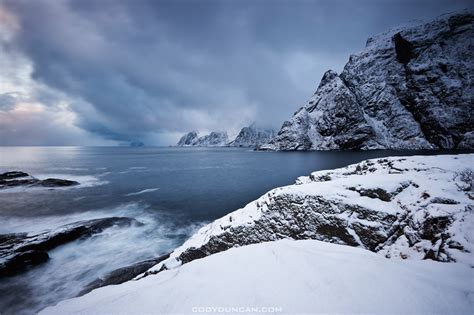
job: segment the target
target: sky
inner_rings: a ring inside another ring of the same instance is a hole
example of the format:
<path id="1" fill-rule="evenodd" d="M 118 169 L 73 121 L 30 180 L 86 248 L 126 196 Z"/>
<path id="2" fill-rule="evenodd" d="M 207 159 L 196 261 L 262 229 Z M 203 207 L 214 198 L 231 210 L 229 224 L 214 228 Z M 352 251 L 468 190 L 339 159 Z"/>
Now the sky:
<path id="1" fill-rule="evenodd" d="M 186 132 L 196 130 L 203 134 L 210 131 L 228 131 L 231 136 L 250 123 L 278 128 L 314 93 L 324 72 L 330 69 L 340 72 L 351 54 L 362 50 L 368 37 L 413 20 L 427 20 L 442 14 L 473 7 L 472 0 L 357 0 L 256 0 L 252 1 L 176 0 L 0 0 L 0 145 L 124 145 L 138 140 L 148 145 L 172 145 Z"/>

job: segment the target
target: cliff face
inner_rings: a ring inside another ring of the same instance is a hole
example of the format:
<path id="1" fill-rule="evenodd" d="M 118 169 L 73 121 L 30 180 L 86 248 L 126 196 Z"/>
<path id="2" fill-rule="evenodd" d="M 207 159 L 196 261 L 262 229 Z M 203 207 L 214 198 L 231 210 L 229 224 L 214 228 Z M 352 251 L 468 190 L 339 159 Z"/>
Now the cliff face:
<path id="1" fill-rule="evenodd" d="M 170 258 L 152 269 L 151 273 L 172 268 L 235 247 L 282 239 L 311 239 L 363 248 L 389 258 L 400 259 L 429 259 L 445 262 L 458 262 L 473 266 L 474 239 L 471 232 L 474 227 L 473 202 L 474 197 L 472 183 L 473 171 L 464 167 L 474 164 L 474 154 L 465 155 L 425 156 L 368 160 L 336 170 L 315 172 L 307 177 L 300 177 L 296 184 L 275 189 L 239 210 L 231 213 L 205 226 L 179 248 L 172 253 Z"/>
<path id="2" fill-rule="evenodd" d="M 277 136 L 261 148 L 272 150 L 392 149 L 474 149 L 474 121 L 472 116 L 474 89 L 473 81 L 474 35 L 474 16 L 470 11 L 457 14 L 443 16 L 429 23 L 398 28 L 368 39 L 365 49 L 356 55 L 352 55 L 341 74 L 331 71 L 325 73 L 317 90 L 305 106 L 299 109 L 290 120 L 285 122 Z"/>
<path id="3" fill-rule="evenodd" d="M 229 146 L 238 147 L 250 147 L 255 148 L 260 146 L 268 142 L 277 134 L 276 130 L 269 128 L 262 128 L 258 126 L 255 123 L 247 127 L 243 127 L 237 136 L 233 141 L 229 143 Z"/>
<path id="4" fill-rule="evenodd" d="M 177 144 L 177 146 L 190 146 L 194 145 L 197 141 L 198 137 L 198 135 L 196 131 L 192 131 L 186 134 L 181 137 Z"/>
<path id="5" fill-rule="evenodd" d="M 228 136 L 226 132 L 211 132 L 210 134 L 199 137 L 197 131 L 192 131 L 182 136 L 176 146 L 199 146 L 203 147 L 210 146 L 223 146 L 227 145 L 229 141 Z"/>

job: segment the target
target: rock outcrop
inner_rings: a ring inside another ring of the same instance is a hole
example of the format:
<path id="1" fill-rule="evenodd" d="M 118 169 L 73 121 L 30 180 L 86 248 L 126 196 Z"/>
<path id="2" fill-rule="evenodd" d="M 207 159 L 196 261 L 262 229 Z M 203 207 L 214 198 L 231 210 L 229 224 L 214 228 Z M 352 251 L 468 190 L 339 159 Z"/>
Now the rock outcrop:
<path id="1" fill-rule="evenodd" d="M 61 179 L 53 178 L 49 178 L 42 180 L 33 177 L 26 173 L 19 171 L 11 171 L 0 174 L 0 189 L 4 189 L 9 188 L 26 186 L 29 187 L 46 187 L 50 188 L 59 187 L 67 187 L 79 185 L 79 182 L 70 180 Z"/>
<path id="2" fill-rule="evenodd" d="M 170 257 L 170 253 L 151 259 L 143 261 L 127 266 L 114 270 L 103 277 L 102 278 L 98 278 L 87 285 L 77 296 L 81 296 L 97 288 L 106 286 L 111 285 L 115 285 L 123 283 L 130 280 L 146 271 L 153 266 Z"/>
<path id="3" fill-rule="evenodd" d="M 49 258 L 48 251 L 53 249 L 59 246 L 76 240 L 89 237 L 113 226 L 129 226 L 132 224 L 142 224 L 134 219 L 125 217 L 111 217 L 77 222 L 66 225 L 56 230 L 48 231 L 33 235 L 26 233 L 17 233 L 0 235 L 0 277 L 11 276 L 21 273 L 36 265 L 46 262 Z"/>
<path id="4" fill-rule="evenodd" d="M 182 136 L 176 146 L 182 147 L 187 146 L 208 147 L 219 146 L 225 146 L 228 144 L 229 140 L 227 132 L 211 132 L 210 134 L 199 137 L 197 131 L 192 131 Z"/>
<path id="5" fill-rule="evenodd" d="M 388 158 L 369 160 L 336 170 L 314 172 L 309 177 L 299 177 L 296 184 L 275 189 L 241 209 L 231 213 L 202 228 L 179 248 L 174 251 L 169 259 L 154 267 L 147 274 L 156 273 L 234 247 L 288 238 L 295 239 L 312 239 L 359 247 L 378 253 L 388 258 L 403 259 L 430 259 L 443 262 L 459 262 L 473 266 L 474 239 L 471 232 L 474 227 L 474 194 L 472 190 L 473 170 L 464 167 L 474 164 L 474 153 L 463 155 L 425 156 L 398 158 Z"/>
<path id="6" fill-rule="evenodd" d="M 229 146 L 236 147 L 242 147 L 257 148 L 262 145 L 269 142 L 278 132 L 274 129 L 270 128 L 266 128 L 260 127 L 254 123 L 249 126 L 242 128 L 238 135 L 233 141 L 229 143 Z"/>
<path id="7" fill-rule="evenodd" d="M 474 14 L 466 12 L 442 16 L 429 23 L 401 27 L 368 39 L 364 50 L 350 57 L 341 74 L 331 71 L 325 73 L 318 88 L 306 105 L 298 110 L 290 120 L 285 122 L 277 136 L 261 148 L 269 150 L 325 150 L 340 149 L 344 150 L 361 149 L 474 149 L 473 115 L 474 91 L 473 79 L 474 67 Z"/>
<path id="8" fill-rule="evenodd" d="M 198 137 L 198 133 L 196 131 L 192 131 L 186 134 L 181 137 L 177 144 L 177 146 L 192 146 L 196 144 L 197 142 Z"/>

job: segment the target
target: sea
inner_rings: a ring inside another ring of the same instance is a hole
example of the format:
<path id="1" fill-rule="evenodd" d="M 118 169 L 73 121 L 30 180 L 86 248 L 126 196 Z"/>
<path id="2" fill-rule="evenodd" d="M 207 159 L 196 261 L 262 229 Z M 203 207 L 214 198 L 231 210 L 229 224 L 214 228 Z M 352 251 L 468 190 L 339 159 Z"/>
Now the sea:
<path id="1" fill-rule="evenodd" d="M 440 154 L 435 151 L 341 151 L 319 152 L 276 152 L 256 151 L 244 148 L 187 148 L 165 147 L 0 147 L 0 173 L 16 170 L 25 172 L 40 179 L 52 177 L 78 181 L 81 185 L 68 188 L 37 188 L 25 187 L 0 190 L 0 234 L 26 232 L 32 235 L 43 231 L 57 229 L 66 224 L 89 219 L 122 216 L 134 218 L 144 224 L 127 227 L 112 227 L 99 234 L 63 245 L 49 251 L 50 260 L 14 277 L 0 278 L 0 314 L 28 314 L 37 312 L 45 307 L 75 296 L 90 282 L 118 268 L 168 253 L 180 245 L 193 233 L 205 224 L 240 208 L 275 187 L 293 184 L 298 176 L 307 175 L 314 171 L 341 167 L 367 159 L 391 156 Z"/>

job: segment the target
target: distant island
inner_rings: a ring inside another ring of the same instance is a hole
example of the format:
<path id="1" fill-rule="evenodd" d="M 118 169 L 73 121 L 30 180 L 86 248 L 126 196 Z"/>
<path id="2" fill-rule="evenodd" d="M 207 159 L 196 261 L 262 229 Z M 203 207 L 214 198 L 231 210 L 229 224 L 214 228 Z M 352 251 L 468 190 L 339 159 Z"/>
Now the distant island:
<path id="1" fill-rule="evenodd" d="M 269 142 L 276 134 L 276 130 L 269 127 L 261 127 L 254 123 L 249 126 L 241 129 L 241 130 L 234 140 L 230 141 L 227 132 L 212 132 L 208 134 L 200 137 L 197 131 L 191 131 L 181 137 L 177 144 L 178 147 L 238 147 L 257 148 L 264 144 Z"/>

